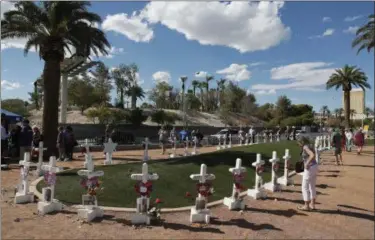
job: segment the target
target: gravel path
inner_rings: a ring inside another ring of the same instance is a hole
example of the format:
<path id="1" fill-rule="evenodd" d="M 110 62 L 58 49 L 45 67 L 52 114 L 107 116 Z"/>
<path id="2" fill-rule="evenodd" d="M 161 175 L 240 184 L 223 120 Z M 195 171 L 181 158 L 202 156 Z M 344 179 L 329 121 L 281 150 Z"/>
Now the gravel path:
<path id="1" fill-rule="evenodd" d="M 125 213 L 106 212 L 104 219 L 91 223 L 86 223 L 78 220 L 75 212 L 71 209 L 67 209 L 63 212 L 46 216 L 38 216 L 36 204 L 13 205 L 14 187 L 18 181 L 19 169 L 14 169 L 1 172 L 2 190 L 2 199 L 1 203 L 2 215 L 2 239 L 106 239 L 195 239 L 245 239 L 250 238 L 263 239 L 270 238 L 279 239 L 283 238 L 290 239 L 316 239 L 320 238 L 329 239 L 337 238 L 344 239 L 374 239 L 374 151 L 373 147 L 366 147 L 364 155 L 358 156 L 353 153 L 344 153 L 345 166 L 335 166 L 331 152 L 323 155 L 324 164 L 320 166 L 318 181 L 318 203 L 316 212 L 301 212 L 296 210 L 297 205 L 301 203 L 300 175 L 294 177 L 296 184 L 279 193 L 269 194 L 269 199 L 261 201 L 255 201 L 245 197 L 247 208 L 244 212 L 230 211 L 222 206 L 212 208 L 212 222 L 208 225 L 189 224 L 189 212 L 161 215 L 165 221 L 161 226 L 143 227 L 137 228 L 132 226 L 129 221 L 131 214 Z M 74 161 L 75 165 L 82 164 L 82 161 Z M 134 153 L 141 156 L 141 151 Z"/>

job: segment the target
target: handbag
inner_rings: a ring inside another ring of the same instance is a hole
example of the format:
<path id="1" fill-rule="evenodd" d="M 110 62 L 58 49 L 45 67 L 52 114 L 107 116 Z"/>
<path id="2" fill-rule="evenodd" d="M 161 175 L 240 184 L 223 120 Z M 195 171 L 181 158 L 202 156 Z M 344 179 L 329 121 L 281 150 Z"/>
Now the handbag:
<path id="1" fill-rule="evenodd" d="M 304 162 L 302 161 L 297 161 L 295 164 L 295 169 L 296 173 L 300 173 L 304 172 Z"/>

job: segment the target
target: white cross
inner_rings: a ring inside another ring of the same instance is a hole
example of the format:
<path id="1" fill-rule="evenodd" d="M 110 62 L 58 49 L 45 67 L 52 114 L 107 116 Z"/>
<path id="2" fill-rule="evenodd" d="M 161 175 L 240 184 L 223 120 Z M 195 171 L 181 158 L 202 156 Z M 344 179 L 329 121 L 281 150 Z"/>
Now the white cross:
<path id="1" fill-rule="evenodd" d="M 43 156 L 45 148 L 44 150 L 43 146 L 43 142 L 41 141 L 39 142 L 38 151 L 38 158 L 37 173 L 39 175 L 41 171 L 41 169 L 43 162 Z"/>
<path id="2" fill-rule="evenodd" d="M 159 177 L 158 174 L 155 173 L 151 174 L 148 173 L 148 167 L 147 163 L 143 163 L 142 168 L 142 173 L 140 174 L 132 174 L 131 177 L 132 180 L 143 181 L 141 182 L 145 183 L 150 180 L 158 180 Z"/>
<path id="3" fill-rule="evenodd" d="M 269 161 L 272 165 L 272 173 L 271 180 L 274 185 L 277 185 L 277 174 L 275 170 L 274 169 L 275 163 L 276 165 L 279 161 L 279 158 L 277 158 L 277 152 L 275 151 L 272 152 L 272 157 Z"/>
<path id="4" fill-rule="evenodd" d="M 242 160 L 239 158 L 236 159 L 236 164 L 235 168 L 229 168 L 229 172 L 231 172 L 233 174 L 241 174 L 245 172 L 246 172 L 246 168 L 244 167 L 242 167 Z M 233 184 L 232 197 L 232 198 L 236 198 L 235 197 L 237 191 L 236 190 L 235 184 Z"/>
<path id="5" fill-rule="evenodd" d="M 112 142 L 112 140 L 113 139 L 109 138 L 107 143 L 104 143 L 104 151 L 106 154 L 106 163 L 108 164 L 112 164 L 112 154 L 115 150 L 117 146 L 117 143 Z"/>
<path id="6" fill-rule="evenodd" d="M 81 145 L 84 147 L 85 147 L 86 151 L 86 153 L 89 153 L 90 152 L 89 148 L 90 144 L 89 145 L 88 139 L 85 139 L 85 144 Z"/>
<path id="7" fill-rule="evenodd" d="M 27 178 L 29 174 L 29 168 L 37 165 L 34 163 L 30 162 L 30 152 L 25 152 L 24 155 L 24 160 L 20 161 L 19 160 L 19 165 L 23 166 L 22 167 L 20 172 L 21 178 L 21 184 L 23 192 L 25 195 L 28 193 L 28 183 Z"/>
<path id="8" fill-rule="evenodd" d="M 54 173 L 55 174 L 61 171 L 61 169 L 60 168 L 56 166 L 56 158 L 55 156 L 51 156 L 48 165 L 45 165 L 41 166 L 41 169 L 50 173 Z M 50 186 L 51 190 L 51 202 L 54 198 L 55 186 L 55 182 L 54 184 Z"/>
<path id="9" fill-rule="evenodd" d="M 265 164 L 265 161 L 261 159 L 261 154 L 257 154 L 256 157 L 256 162 L 253 162 L 252 165 L 253 166 L 257 169 L 256 170 L 260 167 Z M 255 174 L 256 181 L 255 185 L 255 189 L 257 190 L 259 189 L 262 182 L 262 177 L 257 174 Z"/>
<path id="10" fill-rule="evenodd" d="M 197 153 L 197 138 L 195 135 L 193 138 L 194 145 L 192 155 L 198 154 Z"/>
<path id="11" fill-rule="evenodd" d="M 104 175 L 104 172 L 102 171 L 94 171 L 94 164 L 92 160 L 92 156 L 91 154 L 87 154 L 86 156 L 87 162 L 87 170 L 80 170 L 76 173 L 80 176 L 85 176 L 89 179 L 93 177 L 99 177 Z"/>
<path id="12" fill-rule="evenodd" d="M 190 177 L 192 180 L 196 180 L 200 182 L 200 183 L 204 183 L 208 180 L 213 180 L 215 179 L 215 175 L 213 174 L 207 174 L 207 166 L 205 164 L 201 164 L 200 173 L 201 174 L 191 174 Z"/>

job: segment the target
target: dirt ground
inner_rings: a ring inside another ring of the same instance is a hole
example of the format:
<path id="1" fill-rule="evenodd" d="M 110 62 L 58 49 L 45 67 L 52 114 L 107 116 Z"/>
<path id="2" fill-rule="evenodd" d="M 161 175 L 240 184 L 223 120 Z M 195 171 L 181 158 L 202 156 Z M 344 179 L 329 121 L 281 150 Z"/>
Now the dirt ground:
<path id="1" fill-rule="evenodd" d="M 267 200 L 256 201 L 245 197 L 246 211 L 229 211 L 225 206 L 213 207 L 211 212 L 213 219 L 209 225 L 189 224 L 189 212 L 163 214 L 164 223 L 159 226 L 143 227 L 133 227 L 129 221 L 132 213 L 112 212 L 105 212 L 105 217 L 99 221 L 88 223 L 78 220 L 76 212 L 72 209 L 67 208 L 62 212 L 51 215 L 43 216 L 38 216 L 36 203 L 21 205 L 13 205 L 14 187 L 18 183 L 19 169 L 14 169 L 1 172 L 2 194 L 1 208 L 2 212 L 2 239 L 138 239 L 245 239 L 249 238 L 262 239 L 268 238 L 307 239 L 374 239 L 374 147 L 365 147 L 363 155 L 358 156 L 353 153 L 344 153 L 344 166 L 338 166 L 334 165 L 332 153 L 323 154 L 324 165 L 320 165 L 317 187 L 318 193 L 318 199 L 317 212 L 301 212 L 296 209 L 301 202 L 301 176 L 294 176 L 295 185 L 288 187 L 280 193 L 270 193 Z M 129 151 L 125 156 L 140 159 L 142 155 L 142 151 Z M 67 167 L 82 166 L 82 160 L 69 163 L 58 163 Z M 161 158 L 160 151 L 151 150 L 150 154 L 153 159 Z M 101 153 L 97 153 L 96 157 L 99 162 L 105 158 Z M 122 157 L 120 152 L 114 154 L 114 158 Z"/>

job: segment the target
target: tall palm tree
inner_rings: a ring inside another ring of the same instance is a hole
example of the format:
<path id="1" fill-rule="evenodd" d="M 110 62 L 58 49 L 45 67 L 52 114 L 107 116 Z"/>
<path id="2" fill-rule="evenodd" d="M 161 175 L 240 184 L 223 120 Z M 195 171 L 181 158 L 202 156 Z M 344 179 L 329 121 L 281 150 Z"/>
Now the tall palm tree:
<path id="1" fill-rule="evenodd" d="M 99 25 L 102 21 L 101 17 L 94 13 L 88 11 L 89 2 L 73 1 L 35 2 L 31 1 L 24 1 L 15 3 L 15 9 L 4 13 L 4 17 L 1 21 L 1 39 L 8 39 L 27 38 L 24 50 L 25 56 L 32 47 L 39 51 L 39 55 L 44 61 L 43 80 L 44 88 L 43 130 L 44 140 L 48 151 L 47 156 L 56 152 L 56 148 L 55 144 L 57 133 L 58 119 L 59 99 L 60 79 L 61 73 L 60 64 L 63 60 L 66 52 L 70 52 L 69 46 L 75 47 L 77 55 L 86 57 L 93 53 L 107 55 L 110 45 L 103 31 L 95 27 L 94 23 Z"/>
<path id="2" fill-rule="evenodd" d="M 220 107 L 221 103 L 220 101 L 223 90 L 224 91 L 226 79 L 224 78 L 220 78 L 222 79 L 215 81 L 217 82 L 217 86 L 218 102 L 218 107 Z"/>
<path id="3" fill-rule="evenodd" d="M 352 45 L 353 48 L 359 46 L 357 53 L 357 54 L 364 49 L 367 49 L 368 53 L 369 52 L 373 49 L 374 49 L 375 43 L 375 15 L 373 14 L 368 17 L 369 19 L 368 23 L 357 30 L 356 34 L 356 38 L 353 40 Z"/>
<path id="4" fill-rule="evenodd" d="M 208 103 L 209 95 L 208 97 L 209 91 L 209 82 L 213 80 L 214 78 L 213 76 L 209 75 L 208 74 L 205 78 L 207 84 L 205 85 L 206 91 L 206 108 L 207 112 L 209 110 Z"/>
<path id="5" fill-rule="evenodd" d="M 367 77 L 363 71 L 359 68 L 352 66 L 345 65 L 342 69 L 336 69 L 335 73 L 330 76 L 326 84 L 327 89 L 335 88 L 337 90 L 341 87 L 344 93 L 344 105 L 345 121 L 345 125 L 348 129 L 350 126 L 350 92 L 353 86 L 358 87 L 363 89 L 363 90 L 371 88 L 367 81 Z"/>
<path id="6" fill-rule="evenodd" d="M 328 106 L 324 105 L 323 107 L 322 105 L 321 111 L 323 120 L 325 118 L 329 110 Z"/>
<path id="7" fill-rule="evenodd" d="M 183 117 L 185 119 L 183 119 L 185 127 L 186 127 L 187 121 L 186 117 L 186 113 L 185 96 L 185 84 L 188 78 L 187 76 L 181 76 L 180 79 L 182 86 L 182 94 L 181 92 L 182 98 L 182 109 L 184 114 Z"/>
<path id="8" fill-rule="evenodd" d="M 119 102 L 119 106 L 120 104 L 122 109 L 124 106 L 124 102 L 125 92 L 129 86 L 129 81 L 127 81 L 127 75 L 126 77 L 127 71 L 127 66 L 123 64 L 120 65 L 120 66 L 112 71 L 112 77 L 114 80 L 118 97 Z"/>
<path id="9" fill-rule="evenodd" d="M 136 104 L 138 99 L 143 99 L 145 97 L 145 93 L 143 89 L 143 88 L 138 85 L 132 85 L 134 86 L 130 86 L 125 92 L 125 94 L 131 97 L 131 107 L 132 109 L 136 109 Z"/>
<path id="10" fill-rule="evenodd" d="M 334 108 L 334 114 L 336 119 L 338 119 L 340 115 L 340 109 L 336 108 L 335 110 Z"/>
<path id="11" fill-rule="evenodd" d="M 192 81 L 193 93 L 195 97 L 196 93 L 196 88 L 198 87 L 199 83 L 199 81 L 195 80 Z"/>
<path id="12" fill-rule="evenodd" d="M 201 103 L 201 107 L 202 111 L 205 109 L 204 98 L 204 89 L 207 89 L 208 87 L 208 83 L 206 82 L 202 82 L 204 81 L 200 82 L 199 86 L 200 90 Z"/>
<path id="13" fill-rule="evenodd" d="M 127 88 L 127 95 L 130 96 L 131 100 L 131 109 L 135 109 L 136 108 L 137 94 L 139 91 L 138 85 L 139 77 L 139 73 L 138 75 L 139 70 L 138 66 L 134 63 L 133 63 L 129 65 L 123 65 L 124 77 L 125 77 L 124 82 L 125 80 L 125 85 Z"/>

